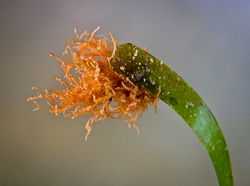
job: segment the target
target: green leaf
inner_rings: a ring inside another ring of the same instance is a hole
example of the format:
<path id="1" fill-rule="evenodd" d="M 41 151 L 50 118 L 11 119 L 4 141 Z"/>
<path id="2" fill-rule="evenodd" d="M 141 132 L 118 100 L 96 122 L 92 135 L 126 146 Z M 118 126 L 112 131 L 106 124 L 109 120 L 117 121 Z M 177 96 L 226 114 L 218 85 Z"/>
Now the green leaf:
<path id="1" fill-rule="evenodd" d="M 179 114 L 192 129 L 205 147 L 210 156 L 216 172 L 220 186 L 234 186 L 233 176 L 230 158 L 227 146 L 222 132 L 215 118 L 210 110 L 198 94 L 176 73 L 162 62 L 147 52 L 139 48 L 132 44 L 128 43 L 119 46 L 115 53 L 115 55 L 110 61 L 110 65 L 113 70 L 124 77 L 127 77 L 138 85 L 144 88 L 148 91 L 156 95 L 159 94 L 160 99 L 166 103 Z"/>

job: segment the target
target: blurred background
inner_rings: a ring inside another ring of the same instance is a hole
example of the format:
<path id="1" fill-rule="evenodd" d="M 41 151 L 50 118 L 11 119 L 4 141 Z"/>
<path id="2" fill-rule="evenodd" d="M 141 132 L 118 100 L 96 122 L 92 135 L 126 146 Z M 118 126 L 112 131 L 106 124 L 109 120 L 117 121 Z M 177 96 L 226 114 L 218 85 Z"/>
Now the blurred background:
<path id="1" fill-rule="evenodd" d="M 0 77 L 0 182 L 0 186 L 39 185 L 81 186 L 86 185 L 120 186 L 133 185 L 157 186 L 166 185 L 176 186 L 183 185 L 201 185 L 205 186 L 218 185 L 217 178 L 211 161 L 205 149 L 188 125 L 169 107 L 164 102 L 159 102 L 157 115 L 151 107 L 136 123 L 142 133 L 138 136 L 134 128 L 129 129 L 123 120 L 107 120 L 95 123 L 86 143 L 84 139 L 86 134 L 85 125 L 91 116 L 87 115 L 80 116 L 73 120 L 62 115 L 56 116 L 43 110 L 31 111 L 37 107 L 31 102 L 26 102 L 28 97 L 37 95 L 37 90 L 30 90 L 33 86 L 50 89 L 60 85 L 52 76 L 64 77 L 57 59 L 49 57 L 49 52 L 61 56 L 66 46 L 62 41 L 70 37 L 75 38 L 73 31 L 76 27 L 79 34 L 86 30 L 91 32 L 98 26 L 102 27 L 96 34 L 104 34 L 108 39 L 110 30 L 118 40 L 118 44 L 130 42 L 140 47 L 148 46 L 148 51 L 169 66 L 188 82 L 199 94 L 209 106 L 217 119 L 226 139 L 231 157 L 234 174 L 235 185 L 245 186 L 249 185 L 250 159 L 250 113 L 249 109 L 250 101 L 250 72 L 250 3 L 246 0 L 233 1 L 229 0 L 154 0 L 139 1 L 135 0 L 90 0 L 21 0 L 2 0 L 0 4 L 0 19 L 1 23 L 0 38 L 0 54 L 1 58 Z"/>

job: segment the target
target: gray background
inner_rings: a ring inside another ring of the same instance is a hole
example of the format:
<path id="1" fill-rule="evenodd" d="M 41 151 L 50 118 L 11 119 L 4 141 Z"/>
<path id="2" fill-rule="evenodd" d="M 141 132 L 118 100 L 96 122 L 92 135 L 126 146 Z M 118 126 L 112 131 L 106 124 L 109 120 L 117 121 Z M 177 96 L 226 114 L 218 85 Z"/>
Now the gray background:
<path id="1" fill-rule="evenodd" d="M 121 1 L 93 0 L 89 1 L 65 0 L 25 0 L 19 1 L 5 0 L 0 3 L 1 32 L 0 37 L 1 44 L 0 91 L 0 185 L 58 185 L 62 186 L 73 185 L 103 185 L 112 186 L 139 185 L 152 186 L 169 185 L 173 186 L 182 185 L 201 185 L 205 186 L 218 185 L 216 175 L 209 157 L 205 149 L 185 122 L 169 107 L 162 102 L 158 103 L 158 114 L 154 114 L 153 108 L 149 109 L 144 116 L 136 122 L 141 132 L 138 137 L 136 129 L 129 129 L 124 121 L 110 120 L 95 123 L 87 142 L 83 141 L 86 134 L 85 124 L 90 117 L 88 114 L 75 119 L 65 118 L 61 114 L 57 117 L 50 113 L 42 110 L 32 111 L 36 106 L 31 102 L 25 102 L 29 96 L 36 96 L 37 91 L 30 89 L 34 86 L 50 89 L 60 84 L 50 77 L 55 76 L 64 77 L 56 58 L 48 57 L 50 52 L 60 56 L 64 50 L 65 46 L 61 41 L 69 36 L 74 37 L 73 29 L 75 26 L 80 34 L 85 30 L 91 32 L 98 26 L 102 27 L 97 34 L 103 34 L 109 38 L 108 32 L 112 31 L 115 38 L 119 38 L 118 44 L 130 42 L 142 47 L 147 46 L 150 53 L 162 60 L 188 82 L 201 96 L 212 110 L 220 125 L 226 139 L 231 156 L 234 173 L 235 185 L 245 186 L 249 185 L 250 159 L 249 93 L 250 63 L 250 3 L 246 0 L 231 1 L 227 0 L 154 0 L 141 1 L 131 0 Z"/>

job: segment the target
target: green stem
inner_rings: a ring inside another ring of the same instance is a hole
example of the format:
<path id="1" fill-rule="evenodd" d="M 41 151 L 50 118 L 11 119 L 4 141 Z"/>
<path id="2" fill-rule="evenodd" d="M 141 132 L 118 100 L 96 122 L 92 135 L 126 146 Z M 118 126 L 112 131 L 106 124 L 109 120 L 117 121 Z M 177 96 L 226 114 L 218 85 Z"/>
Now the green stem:
<path id="1" fill-rule="evenodd" d="M 119 46 L 115 53 L 115 55 L 110 61 L 110 65 L 113 70 L 125 77 L 127 77 L 132 81 L 141 86 L 155 95 L 159 94 L 160 99 L 166 103 L 179 114 L 192 129 L 198 137 L 207 150 L 209 154 L 217 174 L 218 180 L 220 186 L 234 186 L 232 169 L 228 149 L 221 130 L 215 118 L 210 110 L 198 94 L 175 72 L 156 58 L 147 52 L 139 48 L 132 44 L 128 43 Z"/>

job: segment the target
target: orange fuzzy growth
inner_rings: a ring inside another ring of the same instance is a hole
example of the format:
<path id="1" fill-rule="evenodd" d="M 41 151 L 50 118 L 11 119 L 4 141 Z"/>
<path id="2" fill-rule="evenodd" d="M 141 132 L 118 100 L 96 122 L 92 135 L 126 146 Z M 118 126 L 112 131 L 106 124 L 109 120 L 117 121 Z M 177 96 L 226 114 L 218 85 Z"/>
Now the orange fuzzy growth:
<path id="1" fill-rule="evenodd" d="M 131 124 L 139 131 L 135 123 L 136 119 L 142 116 L 148 105 L 155 106 L 155 111 L 158 97 L 140 88 L 128 79 L 123 78 L 112 70 L 109 65 L 109 59 L 113 56 L 117 47 L 116 42 L 110 32 L 111 39 L 111 43 L 105 38 L 97 38 L 94 34 L 99 28 L 99 27 L 90 34 L 86 31 L 80 36 L 75 32 L 77 40 L 70 39 L 64 42 L 68 44 L 64 53 L 70 55 L 71 58 L 63 59 L 53 54 L 50 55 L 57 58 L 65 75 L 63 80 L 59 78 L 55 77 L 56 80 L 67 86 L 66 89 L 49 90 L 45 89 L 45 95 L 37 87 L 33 87 L 33 89 L 37 89 L 40 93 L 40 95 L 33 97 L 29 97 L 27 101 L 33 101 L 37 106 L 36 110 L 40 108 L 55 114 L 63 113 L 67 116 L 74 118 L 82 114 L 93 114 L 94 116 L 90 118 L 86 125 L 87 132 L 86 139 L 91 129 L 93 122 L 103 120 L 109 118 L 113 119 L 130 117 L 129 124 L 129 128 Z M 51 108 L 45 108 L 39 105 L 35 100 L 43 97 Z M 77 75 L 73 76 L 71 71 L 72 71 Z M 111 102 L 116 103 L 111 106 Z"/>

